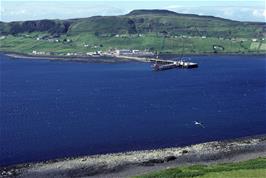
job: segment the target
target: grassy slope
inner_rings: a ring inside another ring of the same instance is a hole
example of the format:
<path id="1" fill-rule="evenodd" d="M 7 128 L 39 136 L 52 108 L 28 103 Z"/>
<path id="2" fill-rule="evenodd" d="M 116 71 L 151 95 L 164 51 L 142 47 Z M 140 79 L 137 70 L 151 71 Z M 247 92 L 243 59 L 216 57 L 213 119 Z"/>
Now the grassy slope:
<path id="1" fill-rule="evenodd" d="M 192 177 L 201 178 L 251 178 L 261 178 L 266 177 L 266 158 L 257 158 L 259 159 L 252 160 L 236 163 L 231 163 L 212 165 L 197 165 L 186 167 L 179 167 L 165 170 L 137 177 L 140 178 L 188 178 Z"/>
<path id="2" fill-rule="evenodd" d="M 258 42 L 252 42 L 251 38 L 263 39 L 265 35 L 264 28 L 266 24 L 257 23 L 238 22 L 219 18 L 193 15 L 176 14 L 172 12 L 154 11 L 134 11 L 124 16 L 113 16 L 95 17 L 72 20 L 68 30 L 66 33 L 61 34 L 59 43 L 49 42 L 46 40 L 37 41 L 36 38 L 42 34 L 48 34 L 48 32 L 24 32 L 6 36 L 6 38 L 0 40 L 0 51 L 11 51 L 16 52 L 29 53 L 34 50 L 48 52 L 61 52 L 65 53 L 70 52 L 84 52 L 99 50 L 107 50 L 111 48 L 142 49 L 148 48 L 157 51 L 181 54 L 184 47 L 184 53 L 191 54 L 214 53 L 213 45 L 223 46 L 225 50 L 221 53 L 266 53 L 266 41 L 259 40 Z M 13 26 L 6 23 L 1 23 L 0 26 L 6 31 Z M 161 34 L 162 31 L 166 32 L 168 37 L 165 38 L 165 43 Z M 72 39 L 72 43 L 66 43 L 62 42 L 65 38 Z M 191 36 L 191 38 L 180 38 L 181 35 Z M 124 35 L 124 37 L 115 37 L 114 34 Z M 142 34 L 143 36 L 137 38 L 136 34 Z M 134 32 L 136 35 L 130 35 L 129 32 Z M 207 36 L 207 39 L 202 39 L 201 36 Z M 86 43 L 90 47 L 83 47 Z M 102 46 L 95 49 L 94 46 Z M 235 42 L 232 38 L 238 39 Z M 25 38 L 25 34 L 30 35 Z M 173 37 L 178 35 L 178 39 Z M 20 25 L 24 22 L 18 22 Z M 219 39 L 221 37 L 224 39 Z"/>
<path id="3" fill-rule="evenodd" d="M 221 36 L 229 38 L 232 37 L 248 37 L 253 38 L 257 37 L 263 33 L 263 25 L 261 24 L 250 23 L 233 21 L 219 18 L 202 16 L 193 15 L 175 14 L 166 14 L 159 12 L 148 11 L 151 13 L 140 12 L 138 13 L 132 13 L 122 16 L 93 17 L 86 19 L 81 19 L 75 22 L 70 28 L 68 34 L 78 34 L 82 32 L 88 32 L 93 33 L 98 32 L 101 34 L 123 34 L 128 33 L 128 29 L 131 27 L 128 24 L 128 20 L 133 20 L 137 31 L 137 33 L 148 33 L 152 32 L 154 33 L 164 31 L 171 35 L 179 35 L 181 34 L 186 35 L 201 36 L 203 35 L 215 37 Z"/>

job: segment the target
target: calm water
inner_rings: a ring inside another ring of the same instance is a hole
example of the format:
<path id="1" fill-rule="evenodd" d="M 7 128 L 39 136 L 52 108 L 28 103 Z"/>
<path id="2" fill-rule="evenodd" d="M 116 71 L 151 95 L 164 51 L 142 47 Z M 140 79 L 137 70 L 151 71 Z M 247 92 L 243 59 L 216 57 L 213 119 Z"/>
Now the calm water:
<path id="1" fill-rule="evenodd" d="M 1 114 L 0 125 L 1 129 L 0 142 L 0 164 L 5 165 L 14 163 L 88 154 L 93 154 L 165 147 L 185 145 L 207 141 L 225 139 L 266 133 L 266 64 L 265 56 L 230 56 L 208 57 L 193 57 L 193 61 L 198 62 L 200 66 L 198 69 L 188 70 L 175 69 L 161 72 L 152 72 L 149 64 L 137 63 L 103 64 L 97 64 L 66 62 L 53 62 L 46 60 L 14 60 L 0 54 L 1 74 L 1 90 L 0 110 Z M 194 126 L 194 120 L 202 122 L 206 128 Z"/>

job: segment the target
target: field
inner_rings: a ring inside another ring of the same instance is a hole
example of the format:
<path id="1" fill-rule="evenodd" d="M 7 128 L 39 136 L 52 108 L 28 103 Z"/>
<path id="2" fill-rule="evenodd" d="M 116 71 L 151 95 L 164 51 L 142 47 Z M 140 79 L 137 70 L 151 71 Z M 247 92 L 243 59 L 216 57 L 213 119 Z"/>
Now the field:
<path id="1" fill-rule="evenodd" d="M 185 167 L 181 167 L 173 168 L 141 176 L 135 177 L 138 178 L 188 178 L 192 177 L 199 178 L 262 178 L 266 177 L 266 158 L 258 158 L 258 159 L 246 161 L 245 162 L 233 163 L 229 163 L 213 165 L 197 165 Z"/>
<path id="2" fill-rule="evenodd" d="M 253 50 L 259 50 L 260 44 L 259 42 L 252 42 L 250 46 L 250 49 Z"/>

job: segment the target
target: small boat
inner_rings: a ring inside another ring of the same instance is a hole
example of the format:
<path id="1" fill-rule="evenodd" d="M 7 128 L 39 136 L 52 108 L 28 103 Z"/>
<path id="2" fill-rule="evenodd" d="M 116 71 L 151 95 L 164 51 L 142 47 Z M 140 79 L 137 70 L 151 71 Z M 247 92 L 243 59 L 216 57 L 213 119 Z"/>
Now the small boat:
<path id="1" fill-rule="evenodd" d="M 196 63 L 184 61 L 182 61 L 182 60 L 178 62 L 180 66 L 180 67 L 187 68 L 197 68 L 198 66 L 198 64 Z"/>

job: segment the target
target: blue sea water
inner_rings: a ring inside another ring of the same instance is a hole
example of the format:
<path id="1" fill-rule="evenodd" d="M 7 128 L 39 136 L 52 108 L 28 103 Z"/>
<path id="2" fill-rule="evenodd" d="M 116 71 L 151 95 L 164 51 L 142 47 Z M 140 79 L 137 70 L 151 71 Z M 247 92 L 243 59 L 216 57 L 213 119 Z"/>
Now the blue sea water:
<path id="1" fill-rule="evenodd" d="M 226 139 L 261 134 L 266 134 L 266 61 L 265 56 L 193 56 L 192 60 L 199 63 L 199 68 L 190 70 L 182 69 L 175 69 L 159 72 L 151 71 L 150 64 L 133 62 L 113 64 L 66 62 L 44 60 L 12 59 L 2 54 L 0 58 L 0 90 L 1 94 L 0 103 L 0 165 L 6 165 L 24 162 L 44 160 L 72 156 L 158 148 L 186 145 L 208 141 Z M 195 120 L 204 123 L 205 129 L 194 124 Z"/>

